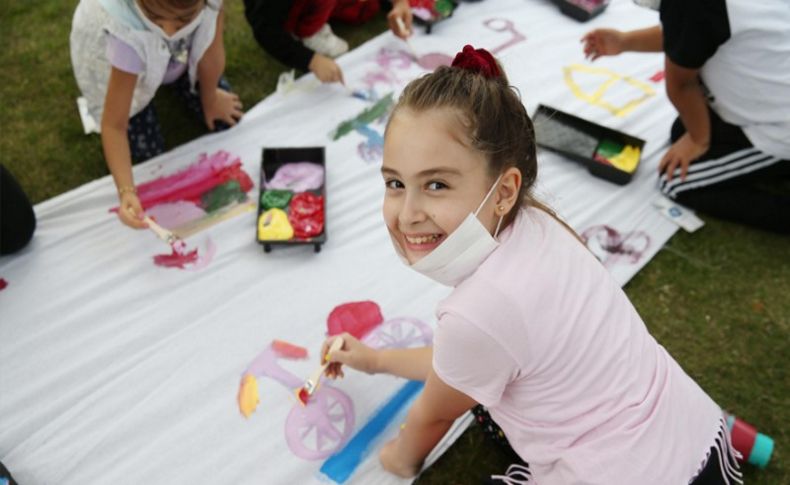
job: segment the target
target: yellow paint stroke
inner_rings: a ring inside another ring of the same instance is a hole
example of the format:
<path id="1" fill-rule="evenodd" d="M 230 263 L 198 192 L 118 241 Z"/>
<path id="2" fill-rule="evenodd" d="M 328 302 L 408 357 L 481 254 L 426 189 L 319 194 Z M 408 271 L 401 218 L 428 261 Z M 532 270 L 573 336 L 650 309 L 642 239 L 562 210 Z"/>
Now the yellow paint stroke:
<path id="1" fill-rule="evenodd" d="M 628 145 L 627 144 L 619 154 L 609 159 L 610 163 L 617 168 L 628 173 L 632 173 L 636 168 L 640 158 L 640 148 Z"/>
<path id="2" fill-rule="evenodd" d="M 576 97 L 591 104 L 601 107 L 607 110 L 617 117 L 622 117 L 628 114 L 640 104 L 651 97 L 655 95 L 655 90 L 649 85 L 636 79 L 619 74 L 606 68 L 589 66 L 580 64 L 573 64 L 563 68 L 565 82 Z M 641 97 L 630 101 L 621 106 L 616 106 L 604 100 L 603 97 L 609 89 L 619 81 L 624 81 L 644 93 Z M 584 92 L 580 86 L 573 80 L 573 72 L 581 72 L 601 76 L 605 79 L 600 86 L 591 94 Z"/>
<path id="3" fill-rule="evenodd" d="M 248 418 L 255 410 L 260 401 L 259 396 L 258 384 L 256 378 L 250 374 L 245 374 L 242 379 L 237 397 L 237 399 L 240 411 L 245 418 Z"/>

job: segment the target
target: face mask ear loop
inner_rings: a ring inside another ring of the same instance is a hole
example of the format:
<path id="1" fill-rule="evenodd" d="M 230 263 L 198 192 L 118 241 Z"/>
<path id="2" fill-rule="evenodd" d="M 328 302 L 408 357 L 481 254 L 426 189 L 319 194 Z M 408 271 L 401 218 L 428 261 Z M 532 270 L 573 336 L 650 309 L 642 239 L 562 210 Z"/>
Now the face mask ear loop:
<path id="1" fill-rule="evenodd" d="M 479 212 L 485 204 L 495 189 L 502 176 L 502 174 L 501 173 L 492 186 L 489 190 L 485 197 L 480 204 L 474 213 L 475 216 L 477 216 Z"/>
<path id="2" fill-rule="evenodd" d="M 494 235 L 493 236 L 495 240 L 500 230 L 504 217 L 504 215 L 500 217 L 496 227 Z"/>

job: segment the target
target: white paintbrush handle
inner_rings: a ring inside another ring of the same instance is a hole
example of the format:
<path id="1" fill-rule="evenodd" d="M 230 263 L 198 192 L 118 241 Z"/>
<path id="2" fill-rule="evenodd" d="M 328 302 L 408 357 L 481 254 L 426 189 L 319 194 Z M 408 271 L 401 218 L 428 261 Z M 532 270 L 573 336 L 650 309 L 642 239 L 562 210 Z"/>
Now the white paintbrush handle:
<path id="1" fill-rule="evenodd" d="M 399 17 L 394 17 L 399 30 L 402 34 L 406 35 L 408 32 L 401 18 Z M 415 60 L 419 58 L 419 57 L 416 51 L 408 38 L 403 39 L 410 51 Z"/>
<path id="2" fill-rule="evenodd" d="M 397 25 L 400 32 L 404 35 L 408 34 L 408 32 L 403 21 L 400 17 L 395 17 L 395 20 Z"/>
<path id="3" fill-rule="evenodd" d="M 177 239 L 173 234 L 173 233 L 167 230 L 155 222 L 149 216 L 145 216 L 143 220 L 147 223 L 150 229 L 161 239 L 169 243 L 173 242 Z"/>
<path id="4" fill-rule="evenodd" d="M 331 363 L 327 361 L 318 368 L 314 373 L 306 382 L 306 387 L 309 387 L 308 392 L 312 393 L 319 381 L 321 376 L 329 365 Z M 327 353 L 331 353 L 336 351 L 342 348 L 343 342 L 342 337 L 337 337 L 332 343 L 328 349 Z"/>

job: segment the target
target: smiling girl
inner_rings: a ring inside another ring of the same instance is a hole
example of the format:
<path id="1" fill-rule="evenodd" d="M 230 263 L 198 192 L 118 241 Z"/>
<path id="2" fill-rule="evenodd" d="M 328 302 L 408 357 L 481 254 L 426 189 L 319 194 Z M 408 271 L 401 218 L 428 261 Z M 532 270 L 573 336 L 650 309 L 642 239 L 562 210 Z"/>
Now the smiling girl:
<path id="1" fill-rule="evenodd" d="M 502 431 L 512 449 L 527 463 L 511 468 L 507 483 L 574 484 L 678 484 L 727 483 L 740 477 L 721 410 L 654 339 L 620 287 L 567 226 L 531 195 L 537 172 L 534 130 L 526 110 L 494 58 L 486 51 L 466 46 L 450 66 L 409 83 L 393 112 L 386 133 L 382 172 L 386 188 L 383 212 L 394 246 L 406 264 L 423 274 L 455 289 L 437 308 L 438 321 L 433 348 L 374 350 L 345 333 L 343 349 L 329 354 L 328 377 L 343 376 L 342 364 L 369 373 L 386 373 L 427 382 L 411 408 L 399 436 L 384 446 L 379 455 L 384 468 L 405 478 L 418 474 L 425 457 L 458 417 L 472 408 L 489 430 Z"/>
<path id="2" fill-rule="evenodd" d="M 142 220 L 144 214 L 137 195 L 131 168 L 132 160 L 142 161 L 164 152 L 164 142 L 152 100 L 160 85 L 172 84 L 191 110 L 200 115 L 210 130 L 232 124 L 242 116 L 241 102 L 221 76 L 225 66 L 225 54 L 223 42 L 223 13 L 220 0 L 81 0 L 74 15 L 70 42 L 72 62 L 76 79 L 92 118 L 100 120 L 103 151 L 117 188 L 120 201 L 119 217 L 124 224 L 136 228 L 148 227 Z"/>

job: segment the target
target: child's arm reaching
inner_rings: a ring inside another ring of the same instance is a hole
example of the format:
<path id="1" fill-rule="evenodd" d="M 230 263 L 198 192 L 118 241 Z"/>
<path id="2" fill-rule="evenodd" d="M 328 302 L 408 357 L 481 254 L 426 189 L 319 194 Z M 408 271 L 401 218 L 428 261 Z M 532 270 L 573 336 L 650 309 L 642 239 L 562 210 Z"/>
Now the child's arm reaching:
<path id="1" fill-rule="evenodd" d="M 412 35 L 412 22 L 413 18 L 410 6 L 408 0 L 392 0 L 393 7 L 387 17 L 390 30 L 397 36 L 403 39 L 405 39 Z M 401 29 L 401 24 L 405 29 L 405 31 Z"/>
<path id="2" fill-rule="evenodd" d="M 432 347 L 426 347 L 406 349 L 373 349 L 364 344 L 348 333 L 342 333 L 343 345 L 340 350 L 327 354 L 330 344 L 337 337 L 331 337 L 324 342 L 321 352 L 322 360 L 325 359 L 331 363 L 326 370 L 326 376 L 333 379 L 344 376 L 342 365 L 346 365 L 357 370 L 370 374 L 385 373 L 413 380 L 425 381 L 431 369 Z"/>
<path id="3" fill-rule="evenodd" d="M 587 58 L 593 61 L 600 57 L 608 55 L 617 55 L 623 52 L 660 52 L 664 49 L 662 45 L 663 37 L 661 25 L 638 30 L 624 32 L 612 29 L 598 29 L 588 32 L 581 40 L 584 45 L 584 53 Z"/>
<path id="4" fill-rule="evenodd" d="M 669 98 L 677 110 L 687 132 L 671 146 L 659 164 L 659 173 L 666 173 L 668 180 L 672 180 L 675 170 L 679 167 L 681 180 L 685 179 L 690 163 L 706 152 L 710 142 L 710 124 L 705 97 L 699 85 L 698 69 L 686 68 L 675 63 L 665 55 L 666 90 Z M 609 29 L 597 29 L 588 33 L 582 38 L 585 56 L 593 61 L 602 56 L 619 54 L 626 51 L 653 52 L 663 51 L 663 29 L 661 25 L 649 28 L 626 32 Z"/>
<path id="5" fill-rule="evenodd" d="M 370 348 L 348 333 L 342 333 L 343 345 L 340 350 L 327 355 L 328 348 L 336 337 L 331 337 L 324 342 L 321 350 L 322 362 L 324 358 L 331 363 L 326 371 L 326 376 L 333 379 L 344 376 L 341 365 L 345 365 L 370 374 L 386 373 L 414 380 L 427 381 L 424 390 L 417 399 L 407 415 L 406 423 L 400 433 L 399 437 L 385 445 L 380 454 L 380 458 L 385 469 L 401 477 L 412 477 L 418 473 L 424 459 L 447 431 L 457 417 L 478 403 L 470 397 L 445 384 L 432 369 L 432 347 L 427 347 L 408 349 L 386 349 L 378 350 Z"/>
<path id="6" fill-rule="evenodd" d="M 109 79 L 101 121 L 101 137 L 105 160 L 112 175 L 119 194 L 120 206 L 118 214 L 122 222 L 128 226 L 135 228 L 146 228 L 147 224 L 143 221 L 144 213 L 136 192 L 131 167 L 131 154 L 127 132 L 130 108 L 138 75 L 125 72 L 112 66 Z"/>
<path id="7" fill-rule="evenodd" d="M 333 59 L 313 51 L 305 46 L 287 31 L 284 25 L 289 17 L 289 11 L 294 2 L 286 1 L 258 0 L 244 0 L 245 10 L 245 17 L 252 28 L 254 37 L 260 46 L 270 55 L 287 66 L 304 71 L 310 71 L 322 82 L 326 83 L 335 82 L 343 82 L 342 71 L 339 66 Z"/>
<path id="8" fill-rule="evenodd" d="M 338 82 L 344 85 L 344 80 L 342 71 L 338 64 L 334 60 L 316 52 L 311 59 L 308 68 L 322 83 L 331 83 Z"/>
<path id="9" fill-rule="evenodd" d="M 425 458 L 440 440 L 459 416 L 477 404 L 471 397 L 445 384 L 434 371 L 430 370 L 424 390 L 418 397 L 408 413 L 405 424 L 402 428 L 398 437 L 385 445 L 380 452 L 380 459 L 384 468 L 390 472 L 405 478 L 412 477 L 418 473 Z"/>
<path id="10" fill-rule="evenodd" d="M 225 53 L 223 40 L 224 8 L 217 17 L 217 21 L 215 37 L 198 64 L 198 76 L 200 93 L 205 122 L 209 129 L 214 130 L 214 120 L 220 120 L 232 126 L 243 116 L 241 101 L 237 95 L 223 90 L 217 86 L 225 67 Z"/>
<path id="11" fill-rule="evenodd" d="M 666 86 L 668 97 L 677 110 L 685 128 L 686 132 L 674 143 L 663 157 L 659 165 L 659 173 L 666 173 L 668 180 L 672 180 L 675 169 L 680 167 L 681 173 L 681 181 L 685 179 L 690 163 L 705 153 L 708 149 L 710 142 L 710 121 L 707 103 L 699 81 L 699 70 L 683 67 L 675 63 L 667 56 L 665 60 Z"/>

